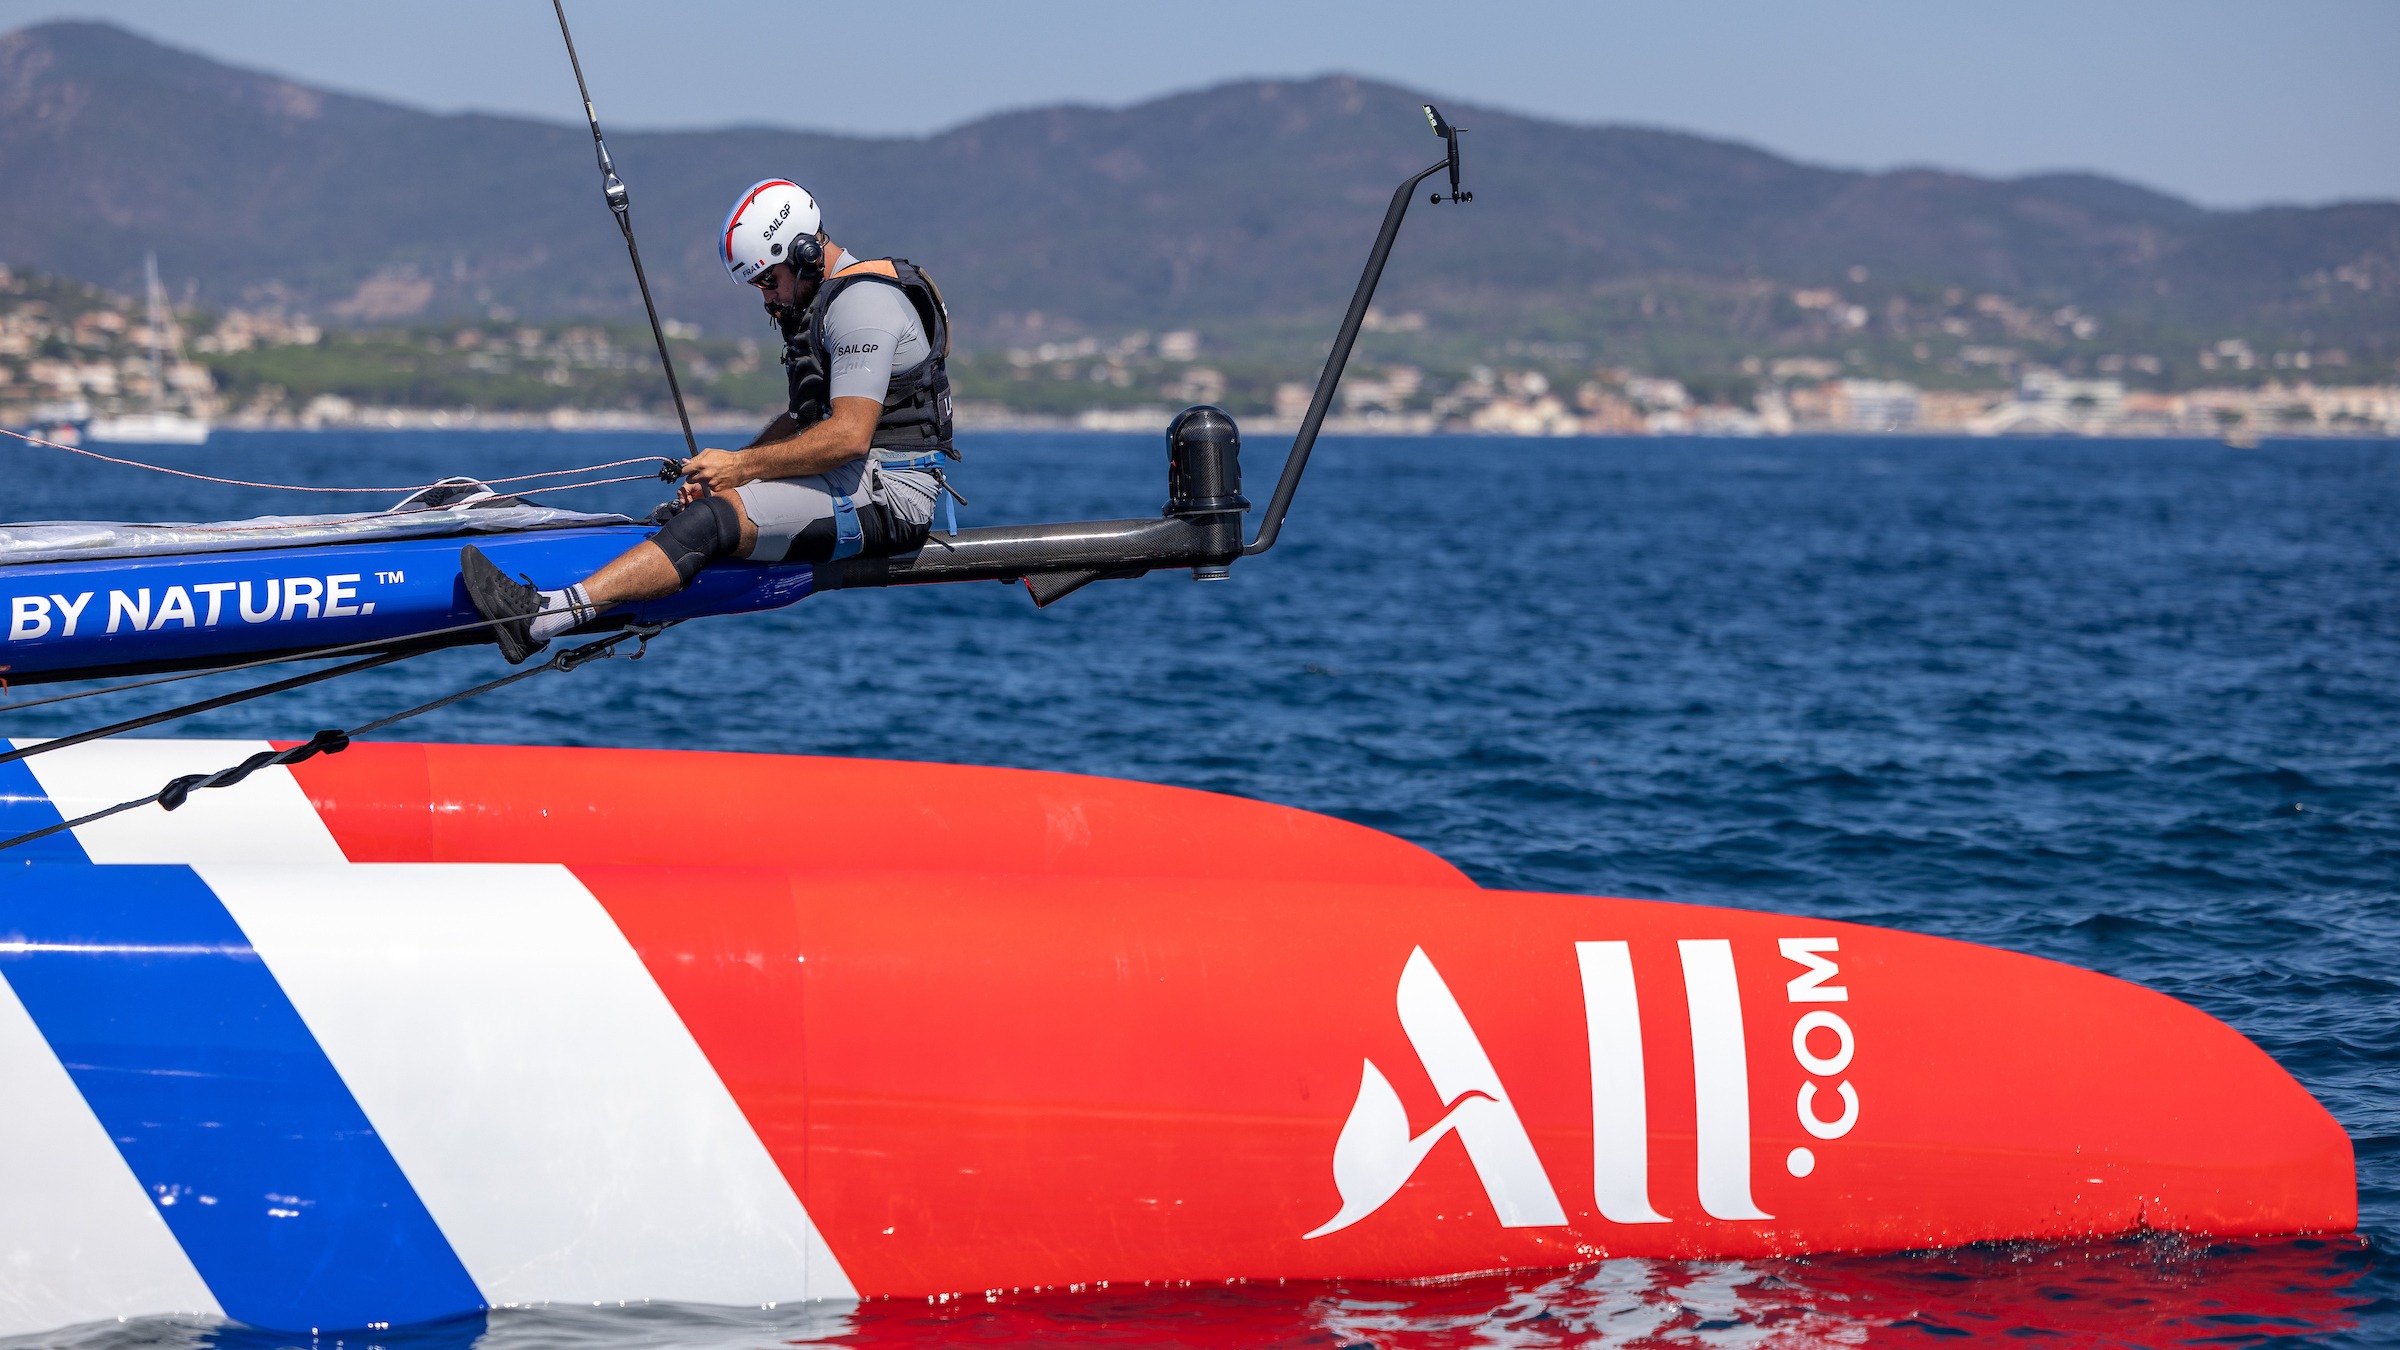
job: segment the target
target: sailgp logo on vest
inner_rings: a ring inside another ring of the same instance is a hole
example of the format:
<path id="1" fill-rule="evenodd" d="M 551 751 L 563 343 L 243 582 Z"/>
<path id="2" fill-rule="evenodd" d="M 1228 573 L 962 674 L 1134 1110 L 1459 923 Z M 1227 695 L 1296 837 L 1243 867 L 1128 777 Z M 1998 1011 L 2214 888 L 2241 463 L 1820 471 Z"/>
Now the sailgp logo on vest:
<path id="1" fill-rule="evenodd" d="M 1464 1011 L 1422 947 L 1412 950 L 1399 979 L 1396 1002 L 1401 1026 L 1446 1109 L 1430 1129 L 1413 1135 L 1400 1096 L 1373 1060 L 1364 1060 L 1359 1092 L 1334 1146 L 1332 1168 L 1341 1208 L 1304 1239 L 1332 1235 L 1374 1214 L 1406 1185 L 1437 1144 L 1456 1134 L 1503 1228 L 1561 1226 L 1568 1221 L 1528 1131 Z M 1606 1220 L 1623 1225 L 1670 1222 L 1650 1203 L 1649 1124 L 1640 1009 L 1629 943 L 1621 941 L 1575 942 L 1590 1069 L 1594 1204 Z M 1677 943 L 1689 1019 L 1695 1092 L 1697 1200 L 1704 1213 L 1723 1222 L 1772 1219 L 1752 1198 L 1750 1084 L 1740 995 L 1730 941 L 1686 939 Z M 1848 1069 L 1856 1043 L 1847 1022 L 1831 1011 L 1811 1010 L 1792 1029 L 1793 1054 L 1807 1074 L 1836 1077 Z M 1779 953 L 1805 969 L 1786 986 L 1791 1003 L 1844 1002 L 1849 991 L 1834 983 L 1836 938 L 1780 939 Z M 1858 1119 L 1858 1096 L 1846 1077 L 1832 1088 L 1844 1105 L 1840 1117 L 1826 1122 L 1815 1111 L 1818 1084 L 1804 1081 L 1795 1107 L 1800 1125 L 1820 1141 L 1846 1136 Z M 1798 1147 L 1786 1161 L 1792 1177 L 1806 1177 L 1816 1166 L 1813 1152 Z M 1831 1055 L 1818 1055 L 1809 1037 L 1828 1032 L 1837 1042 Z"/>

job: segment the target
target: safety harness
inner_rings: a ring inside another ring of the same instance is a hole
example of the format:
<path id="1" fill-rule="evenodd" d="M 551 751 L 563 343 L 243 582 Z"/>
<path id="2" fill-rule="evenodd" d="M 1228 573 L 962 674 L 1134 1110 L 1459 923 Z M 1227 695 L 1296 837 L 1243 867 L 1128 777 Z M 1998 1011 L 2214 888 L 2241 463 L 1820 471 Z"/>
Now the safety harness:
<path id="1" fill-rule="evenodd" d="M 962 458 L 953 443 L 952 392 L 946 365 L 950 336 L 946 305 L 933 281 L 922 269 L 902 258 L 852 262 L 821 283 L 797 334 L 787 334 L 784 353 L 790 412 L 799 430 L 830 416 L 829 374 L 833 358 L 826 334 L 826 319 L 833 301 L 852 285 L 869 282 L 894 286 L 907 298 L 924 329 L 930 356 L 913 370 L 893 373 L 872 438 L 869 469 L 862 486 L 870 501 L 881 501 L 883 471 L 922 471 L 932 476 L 944 509 L 947 533 L 957 535 L 956 504 L 966 501 L 946 479 L 943 462 Z M 857 555 L 866 539 L 853 495 L 833 497 L 836 533 L 834 560 Z"/>

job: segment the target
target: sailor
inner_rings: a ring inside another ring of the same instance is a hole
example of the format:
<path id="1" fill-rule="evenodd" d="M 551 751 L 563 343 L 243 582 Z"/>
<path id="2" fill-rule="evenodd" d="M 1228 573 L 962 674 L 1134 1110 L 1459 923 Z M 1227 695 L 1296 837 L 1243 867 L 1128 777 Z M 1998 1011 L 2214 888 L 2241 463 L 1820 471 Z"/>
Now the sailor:
<path id="1" fill-rule="evenodd" d="M 664 597 L 688 585 L 703 566 L 733 555 L 764 562 L 819 561 L 907 552 L 926 541 L 937 501 L 951 491 L 940 466 L 959 455 L 953 447 L 946 308 L 931 279 L 907 260 L 856 258 L 824 233 L 818 202 L 794 182 L 770 178 L 737 198 L 721 233 L 719 257 L 737 280 L 756 287 L 783 337 L 789 406 L 741 450 L 703 449 L 690 459 L 662 529 L 577 584 L 551 591 L 508 578 L 476 547 L 462 549 L 461 572 L 469 597 L 488 620 L 507 660 L 519 663 L 556 636 L 618 605 Z"/>

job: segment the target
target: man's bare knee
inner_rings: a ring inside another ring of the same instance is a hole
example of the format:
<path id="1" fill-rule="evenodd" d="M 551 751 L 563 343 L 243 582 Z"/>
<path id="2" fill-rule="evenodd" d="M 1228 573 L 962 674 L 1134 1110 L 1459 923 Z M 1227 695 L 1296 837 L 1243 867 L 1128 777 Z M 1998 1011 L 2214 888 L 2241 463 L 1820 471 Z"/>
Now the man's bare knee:
<path id="1" fill-rule="evenodd" d="M 680 590 L 683 583 L 665 552 L 652 541 L 646 540 L 629 549 L 583 582 L 584 592 L 592 604 L 603 606 L 661 598 Z"/>

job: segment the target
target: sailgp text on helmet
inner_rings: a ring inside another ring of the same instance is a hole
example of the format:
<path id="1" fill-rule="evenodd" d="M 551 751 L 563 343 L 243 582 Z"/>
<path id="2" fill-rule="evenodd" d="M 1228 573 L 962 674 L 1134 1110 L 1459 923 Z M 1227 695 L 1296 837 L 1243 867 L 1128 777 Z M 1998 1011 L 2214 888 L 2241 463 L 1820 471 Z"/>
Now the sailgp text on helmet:
<path id="1" fill-rule="evenodd" d="M 790 261 L 803 280 L 812 283 L 823 279 L 823 247 L 817 236 L 821 226 L 821 212 L 814 198 L 804 189 L 789 180 L 769 179 L 755 184 L 738 197 L 725 222 L 720 241 L 720 259 L 738 282 L 751 283 L 776 264 Z"/>

